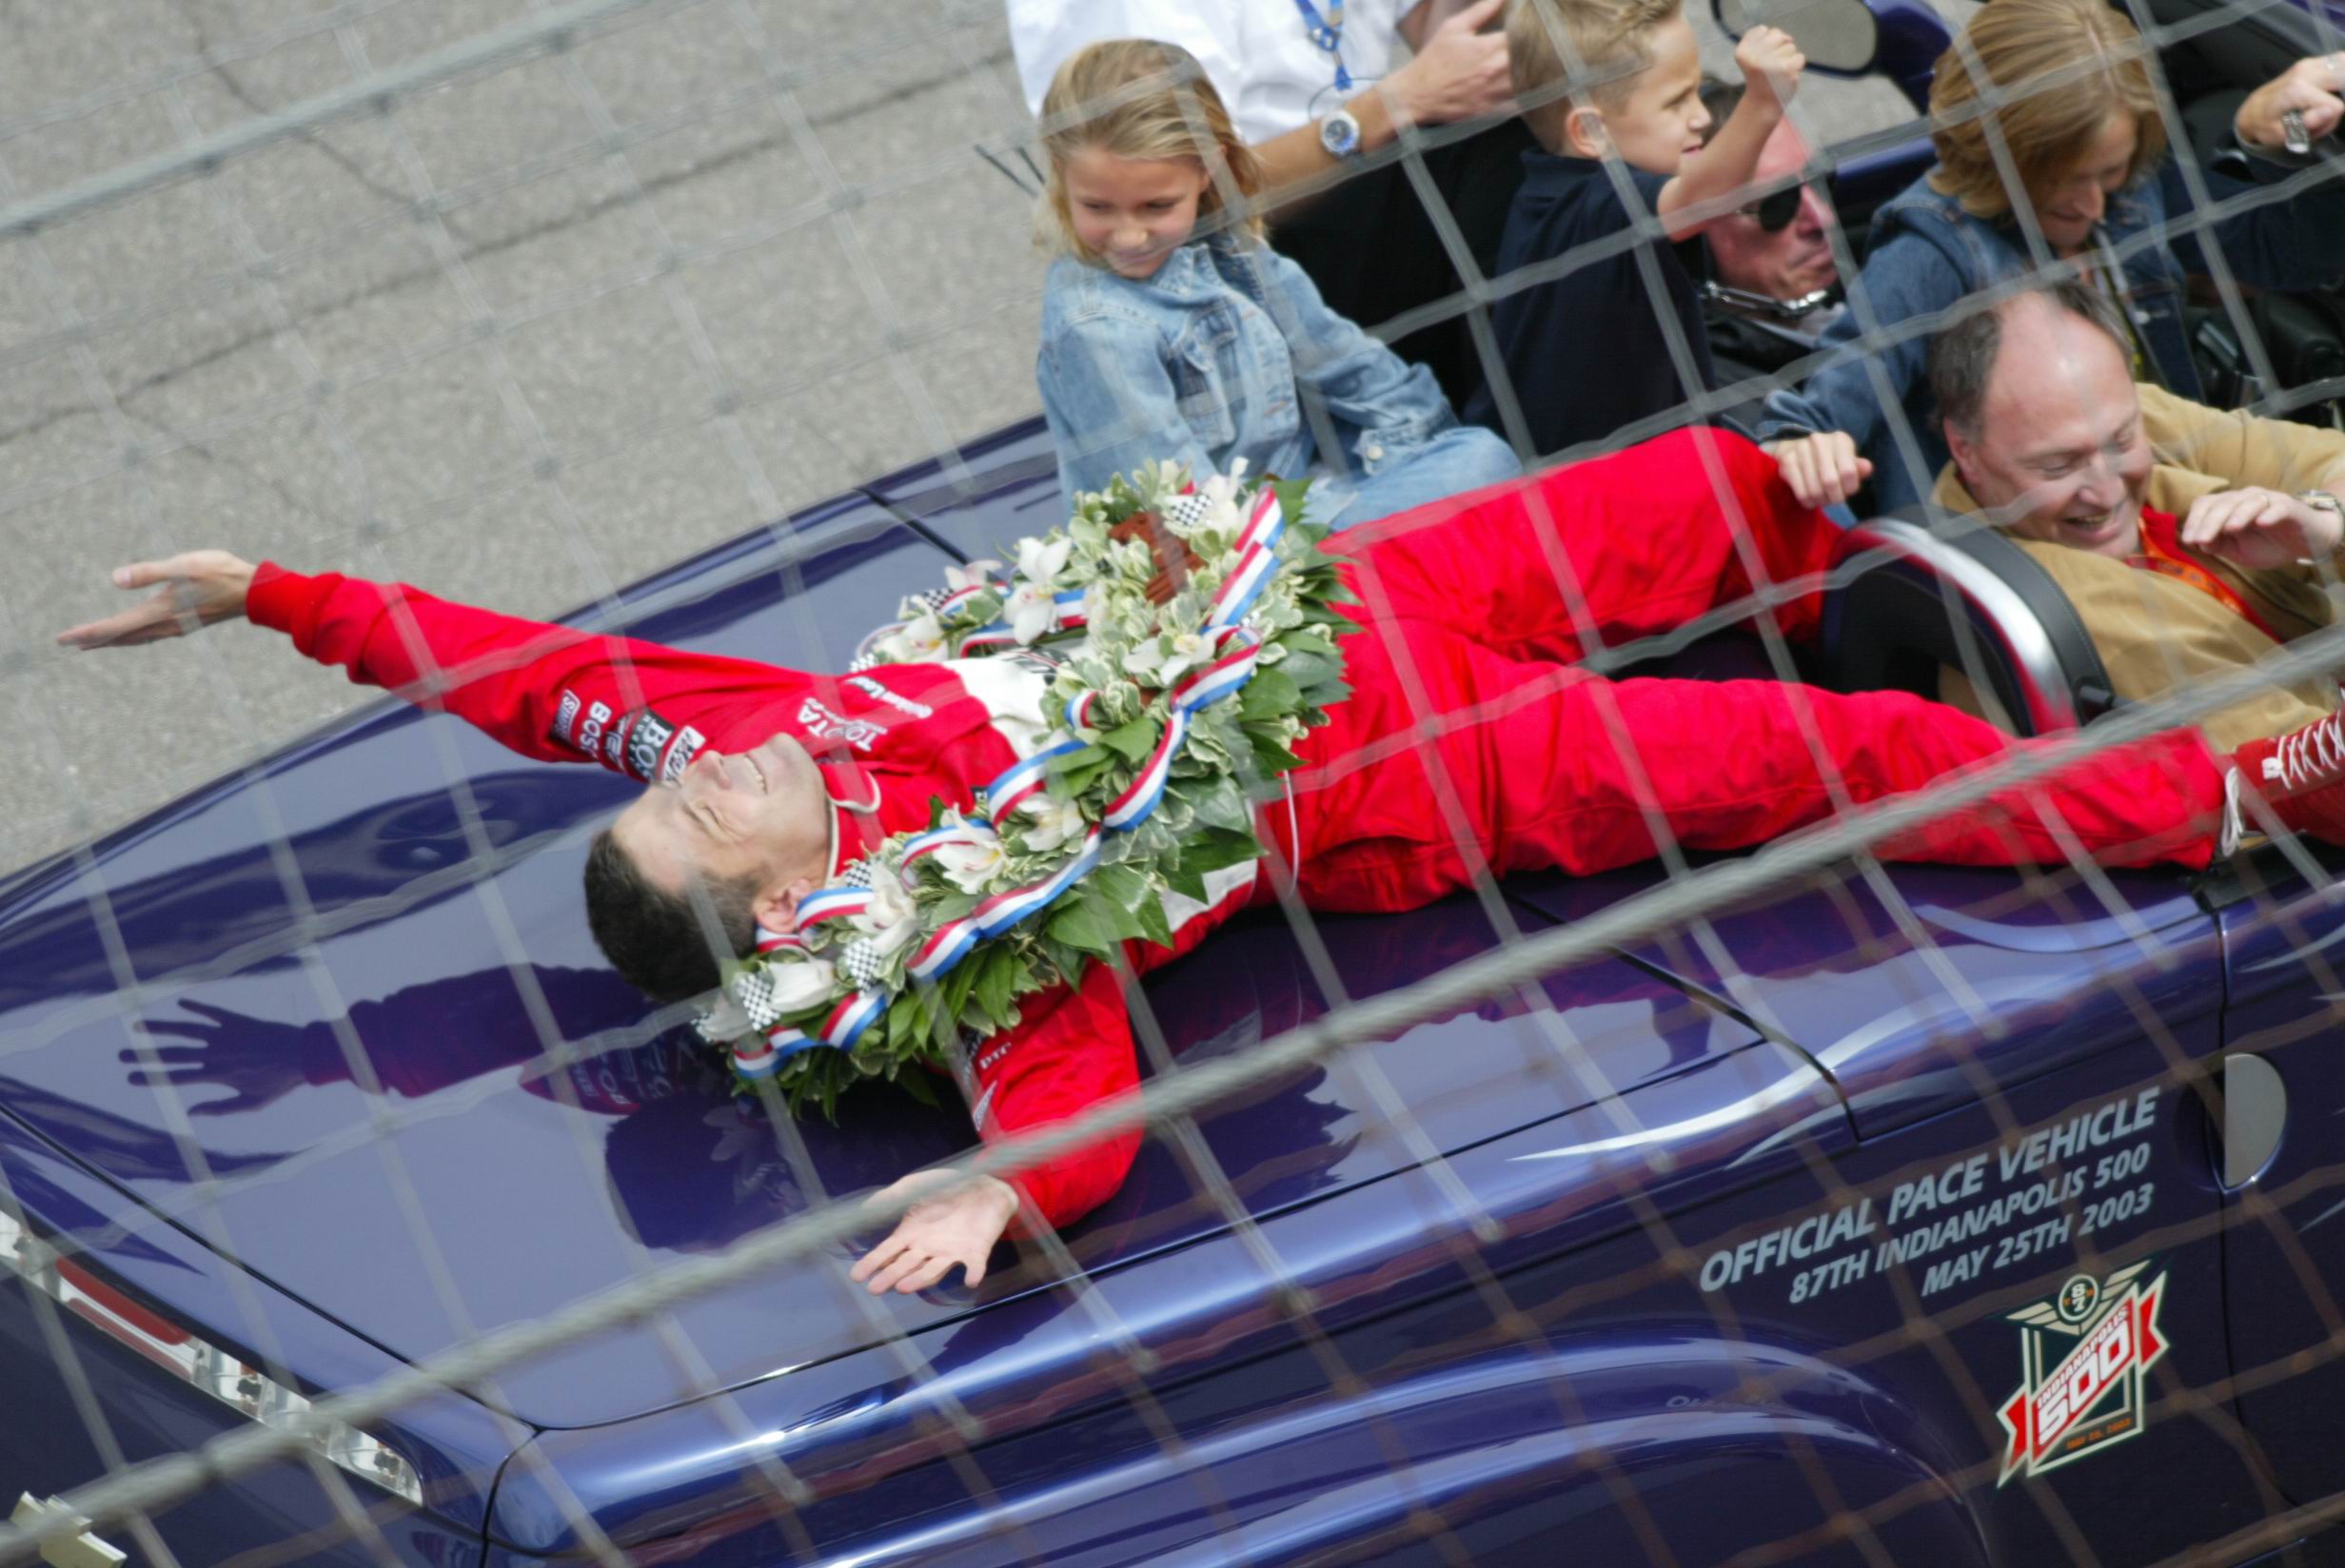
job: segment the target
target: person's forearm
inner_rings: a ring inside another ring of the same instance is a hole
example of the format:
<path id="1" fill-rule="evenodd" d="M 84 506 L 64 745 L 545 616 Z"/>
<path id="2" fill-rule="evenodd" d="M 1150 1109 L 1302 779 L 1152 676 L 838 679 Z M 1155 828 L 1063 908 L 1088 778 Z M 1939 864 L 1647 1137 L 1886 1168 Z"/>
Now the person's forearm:
<path id="1" fill-rule="evenodd" d="M 1680 240 L 1693 236 L 1728 214 L 1724 208 L 1694 219 L 1678 215 L 1730 198 L 1751 182 L 1762 149 L 1783 118 L 1782 108 L 1764 94 L 1747 91 L 1727 121 L 1699 155 L 1663 188 L 1655 206 L 1670 239 Z"/>
<path id="2" fill-rule="evenodd" d="M 1327 150 L 1320 139 L 1320 122 L 1314 120 L 1253 147 L 1264 168 L 1264 206 L 1271 213 L 1299 209 L 1329 188 L 1318 181 L 1396 140 L 1398 130 L 1386 89 L 1373 86 L 1343 104 L 1359 124 L 1359 148 L 1350 159 L 1338 159 Z M 1287 195 L 1288 187 L 1310 183 L 1315 187 Z"/>

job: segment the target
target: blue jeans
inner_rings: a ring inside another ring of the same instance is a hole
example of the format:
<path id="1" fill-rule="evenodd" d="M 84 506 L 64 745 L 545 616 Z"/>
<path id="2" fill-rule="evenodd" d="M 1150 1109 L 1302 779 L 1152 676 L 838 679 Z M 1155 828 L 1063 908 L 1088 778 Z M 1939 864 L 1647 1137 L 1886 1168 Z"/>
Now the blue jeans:
<path id="1" fill-rule="evenodd" d="M 1327 474 L 1324 464 L 1313 464 L 1317 494 L 1312 511 L 1315 518 L 1332 518 L 1332 527 L 1339 530 L 1522 475 L 1521 466 L 1508 443 L 1493 432 L 1476 425 L 1454 425 L 1370 474 L 1339 477 Z"/>

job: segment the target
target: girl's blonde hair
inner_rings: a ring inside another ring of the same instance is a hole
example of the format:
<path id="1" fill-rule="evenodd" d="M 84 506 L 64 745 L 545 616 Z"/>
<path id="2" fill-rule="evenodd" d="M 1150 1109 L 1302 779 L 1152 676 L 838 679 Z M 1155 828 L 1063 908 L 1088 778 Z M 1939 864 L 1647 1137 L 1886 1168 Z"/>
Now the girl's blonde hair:
<path id="1" fill-rule="evenodd" d="M 1203 164 L 1210 180 L 1197 204 L 1201 232 L 1223 226 L 1248 242 L 1262 240 L 1267 226 L 1254 202 L 1264 183 L 1260 161 L 1239 135 L 1218 92 L 1194 56 L 1175 44 L 1125 38 L 1091 44 L 1060 66 L 1043 101 L 1043 145 L 1050 166 L 1037 225 L 1045 242 L 1095 265 L 1101 260 L 1076 238 L 1065 185 L 1064 167 L 1079 151 L 1094 147 L 1116 157 L 1147 160 L 1193 159 Z M 1205 220 L 1222 217 L 1229 189 L 1243 197 L 1242 212 L 1209 225 Z"/>
<path id="2" fill-rule="evenodd" d="M 2138 140 L 2125 182 L 2132 186 L 2154 167 L 2167 147 L 2164 128 L 2134 24 L 2101 0 L 1995 0 L 1974 15 L 1962 37 L 1938 60 L 1929 104 L 1940 167 L 1929 176 L 1932 188 L 1958 199 L 1964 210 L 1981 219 L 1998 220 L 2011 213 L 2014 202 L 1996 165 L 1987 114 L 1978 108 L 1984 95 L 1970 64 L 1974 55 L 2000 103 L 1990 113 L 2031 202 L 2070 167 L 2116 112 L 2133 116 Z M 1944 123 L 1960 111 L 1960 123 Z"/>

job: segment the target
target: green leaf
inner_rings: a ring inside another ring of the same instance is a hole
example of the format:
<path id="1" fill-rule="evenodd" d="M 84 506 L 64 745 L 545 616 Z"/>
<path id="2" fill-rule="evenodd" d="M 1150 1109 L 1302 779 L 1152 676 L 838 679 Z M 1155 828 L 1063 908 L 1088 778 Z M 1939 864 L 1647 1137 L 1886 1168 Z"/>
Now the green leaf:
<path id="1" fill-rule="evenodd" d="M 1278 717 L 1291 713 L 1301 705 L 1301 691 L 1296 682 L 1281 666 L 1257 668 L 1239 694 L 1239 711 L 1241 718 L 1255 719 Z"/>
<path id="2" fill-rule="evenodd" d="M 1262 847 L 1251 833 L 1235 833 L 1218 828 L 1203 830 L 1182 848 L 1180 861 L 1182 869 L 1199 875 L 1231 866 L 1251 862 L 1263 854 Z"/>
<path id="3" fill-rule="evenodd" d="M 1088 880 L 1090 889 L 1099 897 L 1121 911 L 1130 912 L 1153 900 L 1148 879 L 1141 872 L 1127 864 L 1103 866 L 1093 872 Z"/>
<path id="4" fill-rule="evenodd" d="M 1005 1028 L 1012 1014 L 1012 1003 L 1016 993 L 1022 966 L 1008 943 L 995 943 L 985 952 L 975 987 L 975 995 L 978 1006 L 994 1028 Z"/>
<path id="5" fill-rule="evenodd" d="M 1249 734 L 1256 762 L 1266 775 L 1274 776 L 1301 766 L 1304 760 L 1276 740 L 1250 729 Z"/>
<path id="6" fill-rule="evenodd" d="M 1189 797 L 1196 824 L 1251 835 L 1252 825 L 1252 813 L 1234 780 L 1224 778 L 1193 792 Z"/>
<path id="7" fill-rule="evenodd" d="M 1071 894 L 1051 916 L 1046 929 L 1050 936 L 1079 951 L 1105 957 L 1113 952 L 1120 939 L 1116 926 L 1090 898 Z"/>
<path id="8" fill-rule="evenodd" d="M 1281 646 L 1287 649 L 1290 657 L 1307 654 L 1331 658 L 1337 657 L 1337 648 L 1332 639 L 1312 629 L 1306 627 L 1284 635 L 1278 640 Z"/>
<path id="9" fill-rule="evenodd" d="M 1207 892 L 1201 872 L 1184 863 L 1167 868 L 1164 872 L 1168 889 L 1173 892 L 1198 903 L 1206 903 Z"/>
<path id="10" fill-rule="evenodd" d="M 1053 775 L 1064 775 L 1095 764 L 1103 764 L 1112 760 L 1111 755 L 1096 745 L 1088 745 L 1052 759 L 1046 771 Z"/>
<path id="11" fill-rule="evenodd" d="M 1096 744 L 1113 751 L 1134 765 L 1144 761 L 1154 748 L 1161 729 L 1153 716 L 1144 715 L 1133 720 L 1099 735 Z"/>
<path id="12" fill-rule="evenodd" d="M 1307 699 L 1313 688 L 1341 676 L 1342 663 L 1330 654 L 1324 654 L 1314 650 L 1290 651 L 1276 668 L 1299 688 Z"/>
<path id="13" fill-rule="evenodd" d="M 1162 947 L 1172 947 L 1173 939 L 1173 933 L 1160 899 L 1152 891 L 1133 911 L 1140 928 L 1139 934 L 1143 939 Z"/>

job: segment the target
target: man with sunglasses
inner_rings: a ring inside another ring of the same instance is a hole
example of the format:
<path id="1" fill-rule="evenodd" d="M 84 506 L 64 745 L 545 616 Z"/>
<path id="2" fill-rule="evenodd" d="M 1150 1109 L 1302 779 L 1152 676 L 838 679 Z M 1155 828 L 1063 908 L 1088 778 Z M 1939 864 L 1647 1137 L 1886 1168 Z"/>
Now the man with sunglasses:
<path id="1" fill-rule="evenodd" d="M 1836 217 L 1818 182 L 1806 182 L 1775 187 L 1712 227 L 1705 236 L 1712 264 L 1704 300 L 1719 314 L 1778 324 L 1806 341 L 1840 312 L 1837 265 L 1829 243 Z M 1760 186 L 1795 177 L 1806 155 L 1805 146 L 1789 121 L 1784 121 L 1763 150 L 1755 178 Z"/>
<path id="2" fill-rule="evenodd" d="M 1778 372 L 1813 350 L 1817 335 L 1844 309 L 1832 241 L 1839 222 L 1821 180 L 1795 183 L 1810 155 L 1809 147 L 1787 118 L 1768 136 L 1754 169 L 1752 185 L 1762 194 L 1705 231 L 1700 255 L 1690 259 L 1701 281 L 1700 296 L 1718 384 L 1723 388 Z M 1742 85 L 1710 78 L 1704 82 L 1702 99 L 1716 123 L 1731 112 L 1743 92 Z M 1745 430 L 1755 428 L 1762 389 L 1752 389 L 1747 421 L 1729 409 L 1726 420 Z"/>

